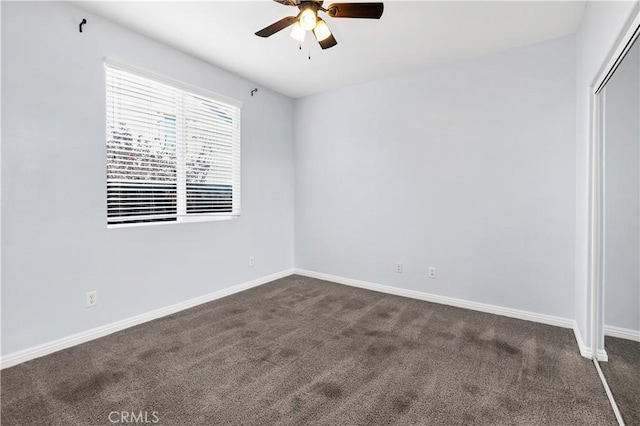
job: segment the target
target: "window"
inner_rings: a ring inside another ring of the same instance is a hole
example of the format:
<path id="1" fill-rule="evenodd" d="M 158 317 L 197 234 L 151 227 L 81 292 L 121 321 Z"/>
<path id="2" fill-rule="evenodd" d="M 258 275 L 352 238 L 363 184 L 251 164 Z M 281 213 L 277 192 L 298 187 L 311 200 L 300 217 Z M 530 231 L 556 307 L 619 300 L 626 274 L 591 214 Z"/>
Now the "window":
<path id="1" fill-rule="evenodd" d="M 178 84 L 164 81 L 109 64 L 106 68 L 106 98 L 107 206 L 107 225 L 113 225 L 158 222 L 178 222 L 236 216 L 240 215 L 240 103 Z"/>

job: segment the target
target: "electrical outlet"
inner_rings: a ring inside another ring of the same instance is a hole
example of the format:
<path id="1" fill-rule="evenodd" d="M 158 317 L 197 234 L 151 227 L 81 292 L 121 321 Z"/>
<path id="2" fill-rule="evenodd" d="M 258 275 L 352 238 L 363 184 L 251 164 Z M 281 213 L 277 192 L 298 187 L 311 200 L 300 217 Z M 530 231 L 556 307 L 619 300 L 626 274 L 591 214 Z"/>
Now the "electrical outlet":
<path id="1" fill-rule="evenodd" d="M 86 307 L 91 307 L 96 306 L 97 302 L 97 291 L 86 292 Z"/>
<path id="2" fill-rule="evenodd" d="M 395 269 L 396 273 L 402 273 L 402 264 L 398 263 L 395 265 Z"/>
<path id="3" fill-rule="evenodd" d="M 248 265 L 249 267 L 253 267 L 255 263 L 254 258 L 254 256 L 250 256 L 248 261 Z"/>
<path id="4" fill-rule="evenodd" d="M 429 278 L 434 279 L 438 278 L 437 277 L 437 268 L 435 267 L 429 267 L 428 272 L 428 274 Z"/>

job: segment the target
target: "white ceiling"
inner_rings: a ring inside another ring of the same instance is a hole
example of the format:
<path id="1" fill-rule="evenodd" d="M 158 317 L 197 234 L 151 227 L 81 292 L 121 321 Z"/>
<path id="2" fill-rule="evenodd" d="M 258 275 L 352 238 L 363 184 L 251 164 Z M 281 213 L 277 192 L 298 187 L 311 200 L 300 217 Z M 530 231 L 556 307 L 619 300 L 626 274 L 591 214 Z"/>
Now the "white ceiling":
<path id="1" fill-rule="evenodd" d="M 272 1 L 236 1 L 198 2 L 74 2 L 81 7 L 239 75 L 260 85 L 294 98 L 300 97 L 362 82 L 432 67 L 572 34 L 577 31 L 585 5 L 585 1 L 496 1 L 446 2 L 424 1 L 385 1 L 385 10 L 381 20 L 326 18 L 327 22 L 338 42 L 336 47 L 322 51 L 313 38 L 308 36 L 302 51 L 286 29 L 266 39 L 255 36 L 255 32 L 286 16 L 297 14 L 297 8 L 280 5 Z M 308 59 L 310 45 L 312 60 Z"/>

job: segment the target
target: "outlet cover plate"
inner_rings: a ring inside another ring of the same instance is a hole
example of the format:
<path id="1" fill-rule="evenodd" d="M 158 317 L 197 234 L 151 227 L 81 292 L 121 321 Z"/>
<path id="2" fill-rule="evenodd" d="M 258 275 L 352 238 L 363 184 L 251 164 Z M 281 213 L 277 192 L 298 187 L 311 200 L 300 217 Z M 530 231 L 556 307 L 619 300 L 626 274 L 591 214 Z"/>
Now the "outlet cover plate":
<path id="1" fill-rule="evenodd" d="M 97 305 L 97 291 L 86 292 L 86 307 L 92 307 Z"/>

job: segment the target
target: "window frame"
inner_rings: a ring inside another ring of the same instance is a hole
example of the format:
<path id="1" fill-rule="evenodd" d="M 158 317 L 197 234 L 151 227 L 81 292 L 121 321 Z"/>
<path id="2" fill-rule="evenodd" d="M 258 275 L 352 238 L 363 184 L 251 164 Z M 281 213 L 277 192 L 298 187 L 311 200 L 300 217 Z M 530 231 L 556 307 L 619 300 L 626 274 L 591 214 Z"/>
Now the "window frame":
<path id="1" fill-rule="evenodd" d="M 241 171 L 242 157 L 241 153 L 242 139 L 242 102 L 236 99 L 219 94 L 184 82 L 173 78 L 132 65 L 109 59 L 104 59 L 104 75 L 103 86 L 105 90 L 105 108 L 107 104 L 107 68 L 112 68 L 137 75 L 137 76 L 155 81 L 189 93 L 198 96 L 233 107 L 238 108 L 237 126 L 238 136 L 237 146 L 238 158 L 237 162 L 238 188 L 234 190 L 234 198 L 237 191 L 238 205 L 236 211 L 225 214 L 190 214 L 185 211 L 180 214 L 180 204 L 177 208 L 175 220 L 126 223 L 109 223 L 109 218 L 107 213 L 107 229 L 176 224 L 231 220 L 239 218 L 241 214 L 242 175 Z M 177 192 L 186 192 L 186 182 L 182 182 L 185 186 L 180 189 L 180 177 L 176 176 Z M 105 109 L 105 136 L 108 137 L 108 120 Z M 108 159 L 105 163 L 105 171 L 108 169 Z M 106 187 L 107 176 L 105 172 L 105 189 Z M 105 212 L 108 211 L 105 205 Z M 105 159 L 107 158 L 105 151 Z"/>

